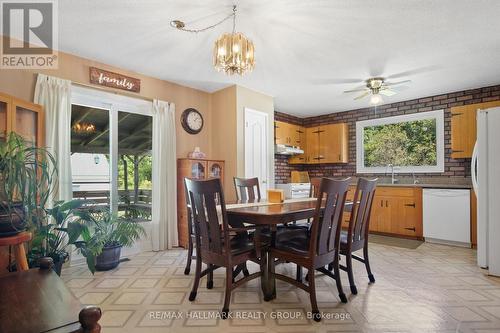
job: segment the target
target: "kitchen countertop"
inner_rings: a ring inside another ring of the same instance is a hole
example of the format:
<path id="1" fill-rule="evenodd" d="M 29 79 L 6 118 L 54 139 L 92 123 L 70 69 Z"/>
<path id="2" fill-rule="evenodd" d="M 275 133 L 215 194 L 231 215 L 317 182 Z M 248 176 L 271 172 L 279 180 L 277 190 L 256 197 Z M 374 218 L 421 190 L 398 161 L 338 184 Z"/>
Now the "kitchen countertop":
<path id="1" fill-rule="evenodd" d="M 399 180 L 396 184 L 391 184 L 391 177 L 379 177 L 379 182 L 378 180 L 377 186 L 384 187 L 407 187 L 430 188 L 457 189 L 472 189 L 472 183 L 470 178 L 465 178 L 431 177 L 417 177 L 418 184 L 413 184 L 413 178 L 409 177 L 395 177 Z M 353 185 L 355 185 L 358 179 L 353 179 Z M 366 177 L 370 179 L 375 177 Z"/>

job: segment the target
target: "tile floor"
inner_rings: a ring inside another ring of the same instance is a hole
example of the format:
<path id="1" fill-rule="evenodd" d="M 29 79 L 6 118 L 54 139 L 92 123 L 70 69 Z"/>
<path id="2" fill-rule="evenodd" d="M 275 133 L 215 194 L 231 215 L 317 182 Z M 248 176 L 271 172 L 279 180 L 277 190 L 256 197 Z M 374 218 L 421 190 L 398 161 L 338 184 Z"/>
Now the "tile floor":
<path id="1" fill-rule="evenodd" d="M 375 284 L 369 285 L 363 266 L 359 263 L 355 264 L 358 295 L 350 295 L 346 274 L 342 275 L 345 291 L 349 299 L 347 304 L 339 303 L 333 279 L 317 274 L 319 308 L 322 312 L 331 317 L 318 323 L 308 319 L 306 314 L 310 309 L 308 294 L 282 282 L 277 282 L 277 299 L 270 302 L 264 302 L 259 286 L 260 280 L 254 280 L 233 292 L 231 308 L 234 317 L 226 321 L 216 318 L 224 297 L 224 276 L 222 270 L 216 271 L 213 290 L 207 290 L 203 279 L 195 302 L 191 303 L 188 298 L 194 275 L 183 275 L 186 256 L 186 251 L 145 252 L 131 258 L 112 271 L 99 272 L 92 276 L 85 267 L 71 267 L 63 271 L 63 278 L 67 285 L 83 304 L 98 304 L 104 312 L 101 322 L 104 332 L 145 332 L 149 333 L 220 332 L 401 332 L 468 332 L 487 333 L 500 332 L 500 279 L 487 277 L 475 264 L 475 254 L 472 250 L 438 245 L 424 244 L 414 250 L 371 243 L 371 261 L 376 280 Z M 295 270 L 291 264 L 278 265 L 278 270 L 292 275 Z"/>

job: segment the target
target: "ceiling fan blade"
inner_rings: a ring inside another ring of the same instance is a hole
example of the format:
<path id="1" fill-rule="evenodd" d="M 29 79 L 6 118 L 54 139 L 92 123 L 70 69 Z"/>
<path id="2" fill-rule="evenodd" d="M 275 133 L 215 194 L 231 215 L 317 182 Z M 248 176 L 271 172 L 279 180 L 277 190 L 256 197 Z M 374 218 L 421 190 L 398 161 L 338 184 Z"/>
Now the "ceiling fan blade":
<path id="1" fill-rule="evenodd" d="M 354 100 L 358 100 L 363 98 L 370 94 L 370 92 L 368 89 L 367 91 L 360 95 L 354 98 Z"/>
<path id="2" fill-rule="evenodd" d="M 423 67 L 417 68 L 415 69 L 402 72 L 393 74 L 385 77 L 387 79 L 395 79 L 408 76 L 419 74 L 436 70 L 440 68 L 439 66 L 425 66 Z"/>
<path id="3" fill-rule="evenodd" d="M 313 79 L 312 82 L 314 84 L 322 85 L 337 84 L 346 84 L 359 83 L 363 82 L 363 79 L 355 79 L 345 78 L 342 78 L 338 79 Z"/>
<path id="4" fill-rule="evenodd" d="M 344 93 L 360 92 L 363 91 L 369 91 L 369 89 L 365 86 L 361 87 L 360 87 L 349 90 L 344 91 Z"/>
<path id="5" fill-rule="evenodd" d="M 405 81 L 391 82 L 384 82 L 384 85 L 387 86 L 394 86 L 403 84 L 413 82 L 410 80 L 403 80 Z"/>
<path id="6" fill-rule="evenodd" d="M 396 92 L 391 90 L 392 89 L 385 88 L 387 89 L 382 89 L 378 92 L 382 95 L 387 96 L 389 97 L 392 96 L 396 94 Z"/>

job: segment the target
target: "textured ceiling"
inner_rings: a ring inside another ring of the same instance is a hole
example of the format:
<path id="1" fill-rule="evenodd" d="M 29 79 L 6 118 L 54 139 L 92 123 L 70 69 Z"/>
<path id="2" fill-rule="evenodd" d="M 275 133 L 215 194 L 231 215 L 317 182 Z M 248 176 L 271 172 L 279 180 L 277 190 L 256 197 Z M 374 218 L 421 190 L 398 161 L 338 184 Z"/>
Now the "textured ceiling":
<path id="1" fill-rule="evenodd" d="M 496 0 L 275 0 L 248 0 L 234 1 L 238 6 L 237 30 L 243 32 L 254 41 L 256 49 L 256 69 L 243 77 L 225 75 L 214 70 L 212 64 L 212 44 L 219 34 L 231 30 L 230 20 L 208 32 L 193 34 L 177 31 L 168 25 L 173 18 L 183 20 L 193 27 L 202 27 L 218 21 L 230 12 L 233 2 L 224 0 L 171 1 L 159 0 L 65 0 L 59 2 L 60 49 L 64 51 L 188 86 L 211 92 L 232 84 L 239 84 L 275 96 L 276 110 L 301 116 L 314 115 L 365 107 L 369 104 L 367 99 L 356 101 L 342 91 L 358 86 L 362 82 L 342 84 L 347 79 L 363 79 L 377 75 L 387 76 L 411 70 L 412 75 L 401 75 L 398 79 L 412 79 L 409 88 L 394 96 L 385 98 L 386 103 L 500 83 L 500 1 Z"/>

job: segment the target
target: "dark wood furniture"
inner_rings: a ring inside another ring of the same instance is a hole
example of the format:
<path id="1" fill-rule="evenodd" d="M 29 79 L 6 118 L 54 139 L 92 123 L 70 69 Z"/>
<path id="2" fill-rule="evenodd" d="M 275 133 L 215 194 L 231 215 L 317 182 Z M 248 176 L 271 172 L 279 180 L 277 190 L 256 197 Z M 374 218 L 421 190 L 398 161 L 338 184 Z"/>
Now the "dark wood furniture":
<path id="1" fill-rule="evenodd" d="M 28 242 L 32 239 L 32 234 L 29 232 L 21 232 L 19 234 L 7 237 L 0 238 L 0 247 L 8 246 L 12 246 L 14 250 L 15 259 L 17 271 L 25 271 L 29 269 L 25 249 L 24 244 Z"/>
<path id="2" fill-rule="evenodd" d="M 250 200 L 261 199 L 261 195 L 260 190 L 258 178 L 249 178 L 247 179 L 243 178 L 233 177 L 237 199 L 243 201 Z"/>
<path id="3" fill-rule="evenodd" d="M 186 206 L 186 201 L 184 187 L 184 178 L 186 178 L 202 180 L 214 178 L 219 178 L 223 183 L 225 169 L 224 165 L 224 161 L 220 160 L 198 159 L 181 158 L 177 160 L 177 214 L 178 234 L 179 246 L 186 248 L 189 247 L 190 234 L 188 224 L 188 212 Z"/>
<path id="4" fill-rule="evenodd" d="M 189 298 L 190 302 L 195 300 L 199 283 L 201 277 L 207 274 L 211 289 L 213 285 L 213 270 L 223 266 L 226 270 L 226 283 L 225 298 L 222 313 L 222 318 L 227 318 L 229 310 L 231 291 L 246 282 L 261 276 L 261 272 L 265 269 L 265 258 L 262 254 L 259 239 L 259 227 L 251 226 L 235 228 L 229 226 L 222 187 L 220 179 L 216 179 L 200 181 L 185 179 L 188 197 L 192 213 L 196 242 L 196 248 L 200 250 L 196 257 L 196 271 L 194 284 Z M 233 282 L 233 268 L 241 265 L 250 260 L 260 264 L 261 271 L 251 274 Z M 219 224 L 219 215 L 216 207 L 220 202 L 222 229 Z M 247 230 L 255 230 L 252 238 L 248 237 Z M 202 263 L 206 263 L 207 267 L 202 273 L 201 268 Z M 231 237 L 231 233 L 237 233 L 236 237 Z"/>
<path id="5" fill-rule="evenodd" d="M 310 272 L 320 271 L 335 279 L 339 295 L 342 302 L 346 303 L 347 299 L 343 291 L 339 271 L 339 255 L 340 233 L 345 202 L 350 180 L 335 180 L 324 178 L 321 183 L 318 195 L 314 217 L 312 222 L 310 234 L 298 235 L 291 238 L 283 237 L 277 241 L 275 245 L 270 248 L 268 261 L 272 262 L 275 258 L 294 263 L 305 268 Z M 274 273 L 274 267 L 270 266 L 269 273 L 279 279 L 294 285 L 309 293 L 314 321 L 320 321 L 321 318 L 316 299 L 315 274 L 309 274 L 307 285 L 285 275 Z M 333 261 L 334 275 L 324 267 Z M 321 208 L 324 200 L 324 209 L 323 213 Z"/>
<path id="6" fill-rule="evenodd" d="M 309 201 L 291 202 L 287 202 L 280 204 L 241 207 L 233 208 L 227 208 L 226 212 L 230 225 L 235 225 L 246 222 L 255 225 L 265 226 L 271 228 L 271 244 L 276 244 L 276 236 L 277 226 L 283 224 L 299 220 L 310 218 L 314 216 L 317 206 L 317 200 L 307 200 Z M 269 275 L 267 269 L 263 272 L 262 287 L 264 294 L 264 300 L 269 301 L 276 297 L 275 276 Z M 345 206 L 345 210 L 349 210 L 353 202 L 346 202 Z M 267 260 L 269 265 L 274 265 L 276 262 Z M 324 211 L 324 202 L 320 209 Z M 263 202 L 257 199 L 255 202 Z"/>
<path id="7" fill-rule="evenodd" d="M 321 182 L 321 178 L 316 177 L 310 179 L 310 195 L 308 195 L 312 198 L 317 198 L 318 196 L 319 189 Z"/>
<path id="8" fill-rule="evenodd" d="M 34 269 L 12 273 L 0 278 L 0 283 L 2 291 L 2 300 L 0 304 L 0 332 L 17 333 L 39 333 L 44 332 L 71 333 L 99 333 L 101 329 L 98 321 L 101 317 L 101 311 L 98 307 L 92 306 L 83 307 L 68 289 L 60 278 L 52 269 L 53 263 L 51 258 L 43 258 L 40 262 L 40 269 Z"/>
<path id="9" fill-rule="evenodd" d="M 348 230 L 341 232 L 340 239 L 340 254 L 346 256 L 346 266 L 340 265 L 340 268 L 347 272 L 352 294 L 357 294 L 357 289 L 355 285 L 351 259 L 355 259 L 365 264 L 370 283 L 374 283 L 375 279 L 370 268 L 368 252 L 368 241 L 369 227 L 372 205 L 376 189 L 377 179 L 371 180 L 360 178 L 354 195 L 353 205 L 350 216 Z M 353 254 L 353 252 L 363 249 L 363 258 Z"/>

